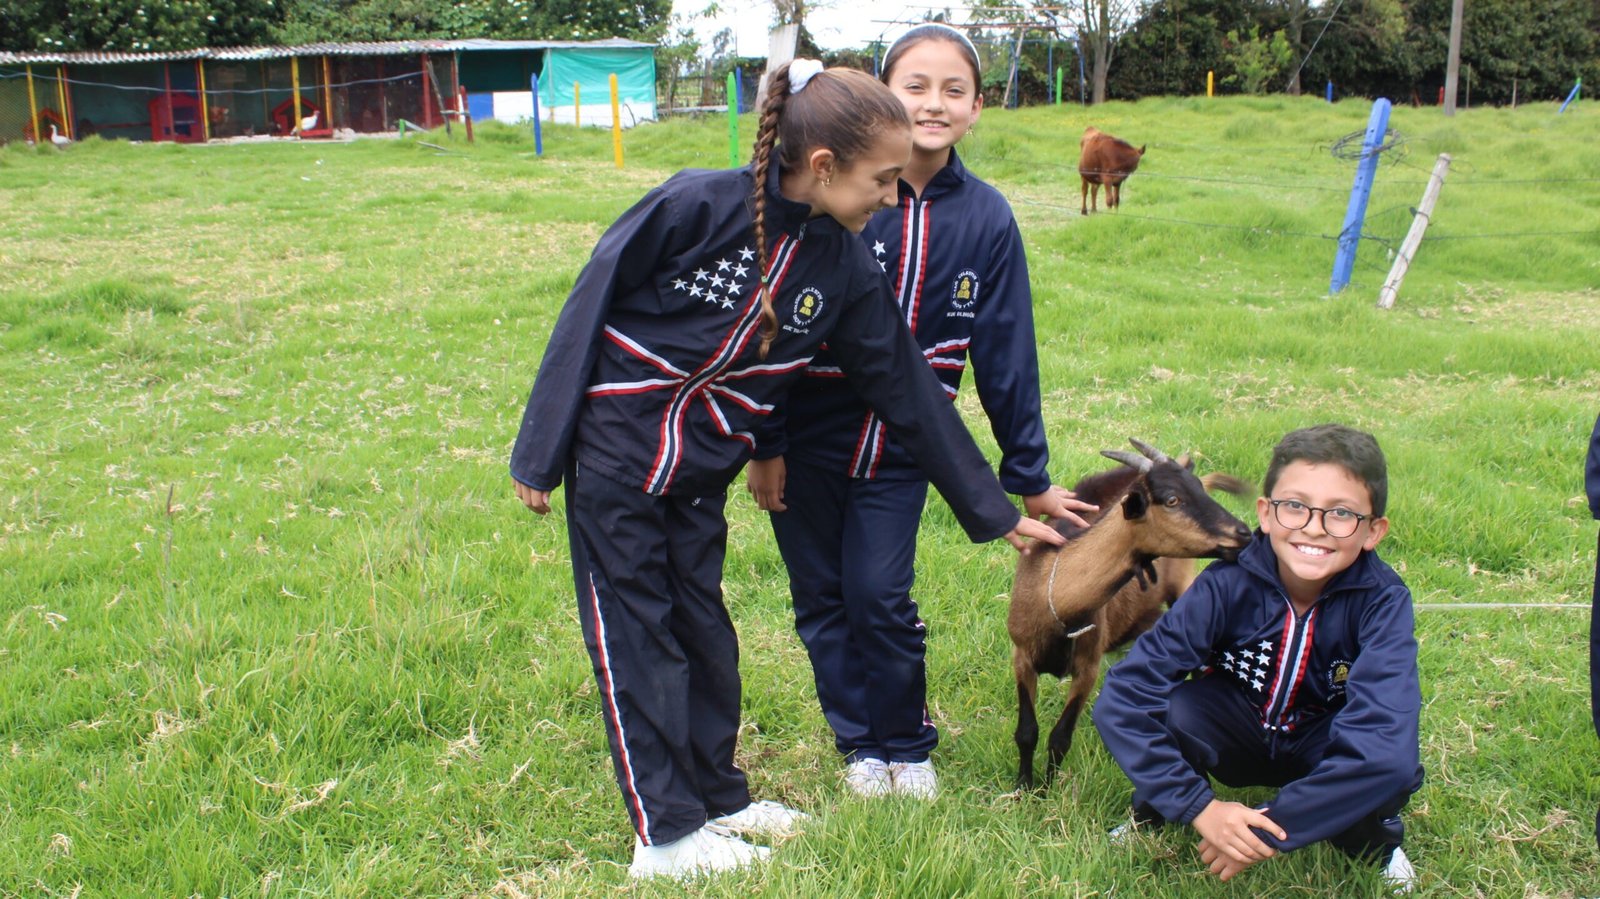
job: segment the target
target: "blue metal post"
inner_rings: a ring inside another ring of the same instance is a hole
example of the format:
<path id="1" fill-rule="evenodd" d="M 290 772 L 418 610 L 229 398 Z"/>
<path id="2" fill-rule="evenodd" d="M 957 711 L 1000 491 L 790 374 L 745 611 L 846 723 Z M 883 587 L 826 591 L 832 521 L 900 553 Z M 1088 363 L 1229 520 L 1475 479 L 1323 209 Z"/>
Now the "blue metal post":
<path id="1" fill-rule="evenodd" d="M 1080 86 L 1080 101 L 1082 105 L 1087 105 L 1087 92 L 1083 53 L 1081 43 L 1081 36 L 1077 36 L 1076 39 Z"/>
<path id="2" fill-rule="evenodd" d="M 1558 111 L 1558 114 L 1564 113 L 1570 104 L 1579 97 L 1581 90 L 1581 76 L 1577 80 L 1572 90 Z"/>
<path id="3" fill-rule="evenodd" d="M 1054 40 L 1052 39 L 1048 45 L 1047 50 L 1047 65 L 1045 71 L 1047 95 L 1050 93 L 1051 87 L 1049 83 L 1050 73 L 1054 72 L 1053 58 Z M 1052 98 L 1055 102 L 1059 103 L 1059 96 Z"/>
<path id="4" fill-rule="evenodd" d="M 536 147 L 536 155 L 542 156 L 542 133 L 539 103 L 539 93 L 538 76 L 535 72 L 531 77 L 533 130 Z"/>
<path id="5" fill-rule="evenodd" d="M 742 69 L 734 67 L 735 81 L 734 109 L 737 112 L 743 112 L 742 95 Z"/>
<path id="6" fill-rule="evenodd" d="M 1333 92 L 1334 90 L 1332 81 L 1328 80 L 1326 88 L 1326 102 L 1331 103 L 1333 102 Z"/>
<path id="7" fill-rule="evenodd" d="M 1378 149 L 1383 143 L 1391 110 L 1390 100 L 1380 98 L 1374 102 L 1364 137 L 1362 153 L 1358 165 L 1344 223 L 1338 238 L 1338 248 L 1330 284 L 1330 294 L 1338 293 L 1348 284 L 1352 272 L 1378 159 Z"/>

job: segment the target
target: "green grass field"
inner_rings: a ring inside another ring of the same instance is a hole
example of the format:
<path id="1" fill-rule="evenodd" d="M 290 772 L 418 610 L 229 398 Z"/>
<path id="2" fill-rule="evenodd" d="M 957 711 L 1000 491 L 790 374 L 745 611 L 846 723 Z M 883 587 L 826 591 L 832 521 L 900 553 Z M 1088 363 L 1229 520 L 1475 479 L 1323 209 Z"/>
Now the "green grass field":
<path id="1" fill-rule="evenodd" d="M 646 126 L 626 135 L 627 167 L 613 168 L 608 133 L 553 129 L 540 159 L 527 133 L 489 126 L 445 152 L 396 141 L 185 147 L 84 142 L 67 150 L 0 149 L 0 896 L 481 897 L 640 895 L 1173 897 L 1381 895 L 1379 876 L 1319 846 L 1258 866 L 1226 886 L 1203 874 L 1188 833 L 1170 830 L 1111 847 L 1103 833 L 1124 818 L 1129 785 L 1086 727 L 1052 792 L 1015 796 L 1014 699 L 1004 622 L 1012 551 L 967 543 L 941 500 L 928 505 L 916 594 L 928 626 L 931 706 L 941 729 L 942 798 L 929 805 L 849 799 L 788 609 L 786 579 L 764 519 L 735 485 L 725 590 L 743 645 L 746 720 L 740 757 L 758 793 L 815 812 L 818 822 L 759 873 L 684 886 L 627 882 L 632 839 L 612 776 L 572 596 L 561 512 L 538 520 L 512 498 L 504 463 L 553 318 L 595 240 L 617 214 L 678 167 L 727 165 L 726 124 L 713 119 Z M 1582 500 L 1582 456 L 1600 401 L 1600 125 L 1594 107 L 1395 111 L 1406 155 L 1383 158 L 1353 286 L 1330 299 L 1327 284 L 1354 166 L 1328 147 L 1366 124 L 1367 104 L 1272 98 L 989 110 L 962 148 L 970 166 L 1012 198 L 1030 253 L 1054 475 L 1070 484 L 1132 435 L 1257 482 L 1275 439 L 1291 428 L 1333 419 L 1375 431 L 1390 457 L 1392 531 L 1383 553 L 1409 580 L 1419 605 L 1426 784 L 1408 810 L 1409 848 L 1426 896 L 1565 897 L 1600 895 L 1592 816 L 1600 795 L 1600 747 L 1588 720 L 1585 610 L 1462 608 L 1463 603 L 1588 604 L 1596 529 Z M 1078 216 L 1077 137 L 1087 123 L 1151 147 L 1116 215 Z M 1437 153 L 1455 156 L 1426 242 L 1393 311 L 1373 303 Z M 985 445 L 993 448 L 970 390 L 961 406 Z M 1060 693 L 1048 682 L 1041 715 L 1057 713 Z"/>

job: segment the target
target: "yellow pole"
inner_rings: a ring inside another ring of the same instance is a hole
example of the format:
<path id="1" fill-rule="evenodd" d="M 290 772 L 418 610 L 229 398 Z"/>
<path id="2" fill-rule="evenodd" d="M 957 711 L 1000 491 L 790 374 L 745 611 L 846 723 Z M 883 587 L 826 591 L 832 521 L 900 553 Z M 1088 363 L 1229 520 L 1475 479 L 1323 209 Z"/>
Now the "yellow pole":
<path id="1" fill-rule="evenodd" d="M 574 102 L 575 126 L 581 126 L 581 109 L 580 86 L 579 82 L 574 82 Z"/>
<path id="2" fill-rule="evenodd" d="M 333 127 L 331 89 L 331 70 L 328 56 L 324 55 L 322 60 L 323 66 L 323 88 L 324 114 L 326 118 L 326 127 L 331 131 Z"/>
<path id="3" fill-rule="evenodd" d="M 1208 69 L 1206 87 L 1206 95 L 1209 98 L 1214 96 L 1214 71 Z"/>
<path id="4" fill-rule="evenodd" d="M 298 57 L 291 57 L 291 68 L 293 95 L 293 119 L 291 125 L 291 132 L 298 135 L 302 118 Z"/>
<path id="5" fill-rule="evenodd" d="M 65 80 L 62 74 L 62 67 L 58 66 L 57 78 L 58 110 L 63 122 L 64 132 L 68 139 L 72 138 L 70 122 L 70 115 L 68 114 L 65 93 Z"/>
<path id="6" fill-rule="evenodd" d="M 209 103 L 206 88 L 203 59 L 197 59 L 196 63 L 198 75 L 200 107 L 200 112 L 203 139 L 208 142 L 211 138 L 209 122 Z"/>
<path id="7" fill-rule="evenodd" d="M 612 119 L 612 132 L 614 148 L 615 165 L 619 169 L 623 167 L 623 153 L 621 133 L 618 81 L 617 75 L 613 73 L 609 78 Z"/>
<path id="8" fill-rule="evenodd" d="M 33 131 L 34 141 L 37 145 L 41 140 L 37 104 L 35 93 L 33 76 L 30 64 L 26 64 L 25 69 L 30 112 L 30 123 Z"/>

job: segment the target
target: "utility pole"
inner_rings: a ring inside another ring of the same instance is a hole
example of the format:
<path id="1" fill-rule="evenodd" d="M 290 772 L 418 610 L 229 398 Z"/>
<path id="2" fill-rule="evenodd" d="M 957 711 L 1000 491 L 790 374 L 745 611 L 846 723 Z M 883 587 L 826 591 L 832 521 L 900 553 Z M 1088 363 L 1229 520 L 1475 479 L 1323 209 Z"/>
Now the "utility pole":
<path id="1" fill-rule="evenodd" d="M 1452 0 L 1452 17 L 1449 35 L 1449 45 L 1443 109 L 1444 115 L 1448 117 L 1455 115 L 1460 61 L 1460 53 L 1464 0 Z"/>

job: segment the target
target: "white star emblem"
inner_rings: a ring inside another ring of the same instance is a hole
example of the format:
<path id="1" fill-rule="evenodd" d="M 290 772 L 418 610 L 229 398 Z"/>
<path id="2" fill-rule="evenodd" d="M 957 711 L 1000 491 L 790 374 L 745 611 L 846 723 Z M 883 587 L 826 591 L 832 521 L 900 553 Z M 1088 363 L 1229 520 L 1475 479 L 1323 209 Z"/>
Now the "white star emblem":
<path id="1" fill-rule="evenodd" d="M 752 259 L 754 255 L 754 251 L 748 247 L 741 248 L 738 252 L 741 260 L 748 261 Z"/>
<path id="2" fill-rule="evenodd" d="M 694 272 L 695 280 L 698 281 L 706 280 L 710 273 L 703 269 L 698 269 Z"/>
<path id="3" fill-rule="evenodd" d="M 731 262 L 725 258 L 717 261 L 716 265 L 717 265 L 719 271 L 726 271 L 731 267 Z"/>
<path id="4" fill-rule="evenodd" d="M 698 297 L 703 295 L 704 293 L 703 289 L 698 286 L 692 286 L 689 291 L 690 295 Z"/>
<path id="5" fill-rule="evenodd" d="M 715 305 L 719 302 L 719 298 L 713 293 L 708 291 L 705 296 L 705 302 Z"/>
<path id="6" fill-rule="evenodd" d="M 734 302 L 732 296 L 727 296 L 722 299 L 721 304 L 723 308 L 728 309 L 734 308 Z"/>
<path id="7" fill-rule="evenodd" d="M 873 253 L 880 256 L 886 254 L 886 245 L 881 241 L 876 241 L 873 246 Z"/>
<path id="8" fill-rule="evenodd" d="M 1251 681 L 1253 688 L 1259 691 L 1263 688 L 1263 683 L 1260 679 Z"/>
<path id="9" fill-rule="evenodd" d="M 718 275 L 711 277 L 711 286 L 720 288 L 727 282 Z"/>
<path id="10" fill-rule="evenodd" d="M 1230 651 L 1224 653 L 1224 665 L 1234 665 L 1234 654 Z"/>
<path id="11" fill-rule="evenodd" d="M 672 283 L 674 288 L 680 290 L 686 289 L 688 285 L 683 279 L 674 279 Z"/>
<path id="12" fill-rule="evenodd" d="M 1266 672 L 1265 667 L 1259 667 L 1254 670 L 1254 674 L 1256 678 L 1261 678 L 1265 676 Z"/>
<path id="13" fill-rule="evenodd" d="M 1264 651 L 1270 651 L 1272 648 L 1272 642 L 1264 640 L 1259 644 L 1259 648 Z"/>
<path id="14" fill-rule="evenodd" d="M 749 270 L 746 266 L 738 265 L 733 268 L 733 274 L 738 278 L 743 278 Z"/>
<path id="15" fill-rule="evenodd" d="M 880 270 L 886 272 L 886 264 L 884 260 L 879 260 L 878 263 L 880 266 Z"/>

